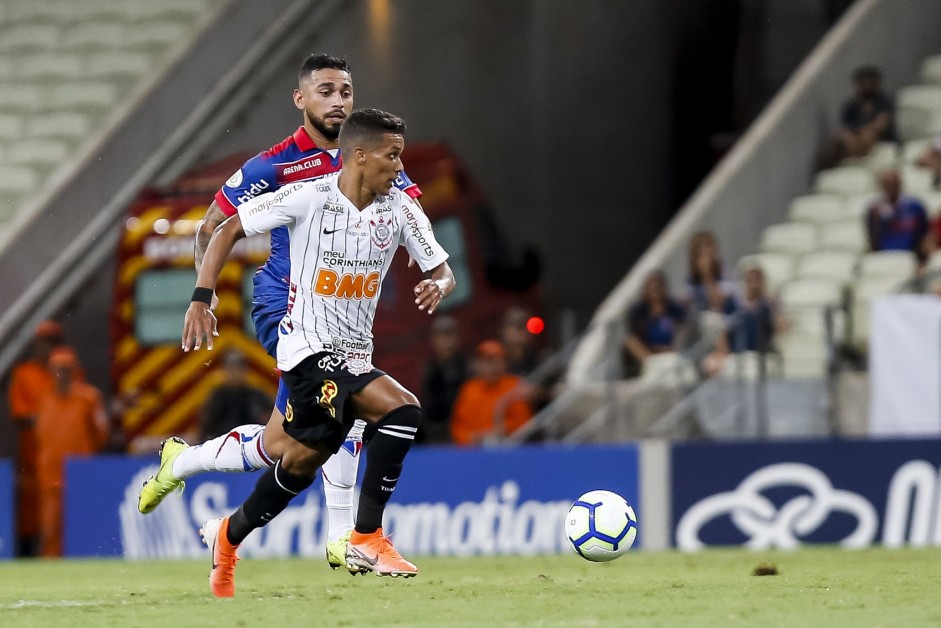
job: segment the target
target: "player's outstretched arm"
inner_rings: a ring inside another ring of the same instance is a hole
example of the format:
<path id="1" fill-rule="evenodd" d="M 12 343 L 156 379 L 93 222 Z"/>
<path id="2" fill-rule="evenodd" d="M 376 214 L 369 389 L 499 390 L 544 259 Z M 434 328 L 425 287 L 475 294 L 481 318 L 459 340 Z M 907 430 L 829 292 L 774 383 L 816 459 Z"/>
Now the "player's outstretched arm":
<path id="1" fill-rule="evenodd" d="M 416 297 L 415 302 L 419 309 L 430 314 L 434 312 L 441 300 L 451 294 L 456 285 L 453 273 L 446 261 L 424 274 L 426 278 L 415 286 L 414 290 Z"/>
<path id="2" fill-rule="evenodd" d="M 215 317 L 210 308 L 211 299 L 221 270 L 236 241 L 246 236 L 239 215 L 235 214 L 219 226 L 211 237 L 201 264 L 192 301 L 186 313 L 182 338 L 182 347 L 184 351 L 199 350 L 205 336 L 208 351 L 213 349 L 213 337 L 218 335 Z"/>
<path id="3" fill-rule="evenodd" d="M 197 273 L 199 272 L 210 240 L 217 227 L 223 223 L 228 217 L 222 210 L 216 201 L 213 201 L 207 210 L 205 216 L 199 223 L 196 231 L 194 251 L 195 265 Z"/>

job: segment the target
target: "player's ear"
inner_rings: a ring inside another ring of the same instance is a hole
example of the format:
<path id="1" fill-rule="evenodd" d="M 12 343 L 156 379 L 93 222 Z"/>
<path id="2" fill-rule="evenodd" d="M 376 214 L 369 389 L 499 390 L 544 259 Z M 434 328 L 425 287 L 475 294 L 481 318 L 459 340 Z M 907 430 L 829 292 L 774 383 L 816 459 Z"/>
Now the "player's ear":
<path id="1" fill-rule="evenodd" d="M 295 89 L 293 93 L 293 100 L 295 105 L 297 109 L 302 110 L 304 109 L 304 98 L 303 94 L 300 89 Z"/>
<path id="2" fill-rule="evenodd" d="M 356 158 L 357 163 L 364 166 L 366 159 L 366 151 L 360 147 L 356 147 L 354 151 Z"/>

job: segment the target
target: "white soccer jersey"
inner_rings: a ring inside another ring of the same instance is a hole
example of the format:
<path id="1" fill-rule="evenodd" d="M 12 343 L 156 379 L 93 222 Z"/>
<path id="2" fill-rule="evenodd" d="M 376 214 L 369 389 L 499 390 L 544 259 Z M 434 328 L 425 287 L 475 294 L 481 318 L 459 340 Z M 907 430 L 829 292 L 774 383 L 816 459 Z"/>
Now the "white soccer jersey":
<path id="1" fill-rule="evenodd" d="M 261 195 L 237 208 L 245 235 L 263 233 L 282 225 L 290 229 L 291 282 L 287 313 L 279 326 L 278 367 L 289 371 L 307 357 L 323 351 L 342 353 L 352 371 L 371 369 L 373 323 L 383 280 L 390 266 L 397 246 L 404 246 L 423 271 L 429 271 L 445 261 L 448 255 L 434 237 L 428 218 L 410 197 L 396 188 L 360 211 L 338 190 L 338 173 L 313 181 L 287 185 L 275 192 Z"/>

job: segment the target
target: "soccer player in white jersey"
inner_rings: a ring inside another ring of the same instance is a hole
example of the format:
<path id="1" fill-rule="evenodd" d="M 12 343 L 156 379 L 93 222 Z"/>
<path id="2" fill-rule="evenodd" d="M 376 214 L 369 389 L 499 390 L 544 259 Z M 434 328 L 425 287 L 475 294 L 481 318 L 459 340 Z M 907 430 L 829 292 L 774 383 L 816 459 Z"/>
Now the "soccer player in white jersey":
<path id="1" fill-rule="evenodd" d="M 254 491 L 232 516 L 208 521 L 200 531 L 212 551 L 211 590 L 218 597 L 233 597 L 237 547 L 251 531 L 266 524 L 312 483 L 318 468 L 341 447 L 354 416 L 374 425 L 354 529 L 346 551 L 347 567 L 351 572 L 410 577 L 418 573 L 415 565 L 401 557 L 381 531 L 383 511 L 399 479 L 403 462 L 422 418 L 416 397 L 372 364 L 372 326 L 382 282 L 398 245 L 403 245 L 427 276 L 414 287 L 416 307 L 431 314 L 456 285 L 444 250 L 435 240 L 430 223 L 416 202 L 393 186 L 402 169 L 405 125 L 400 118 L 372 109 L 353 112 L 342 125 L 339 140 L 345 163 L 340 173 L 313 182 L 292 184 L 238 206 L 238 213 L 216 229 L 207 249 L 183 327 L 183 350 L 198 350 L 204 339 L 210 349 L 216 325 L 209 306 L 222 264 L 237 239 L 285 225 L 290 229 L 291 282 L 288 312 L 279 329 L 278 364 L 290 392 L 283 428 L 290 438 L 280 459 L 261 476 Z"/>
<path id="2" fill-rule="evenodd" d="M 196 267 L 198 273 L 212 233 L 227 218 L 237 213 L 237 205 L 266 192 L 273 192 L 293 183 L 312 180 L 340 171 L 342 162 L 338 141 L 340 125 L 353 109 L 353 87 L 350 67 L 344 59 L 316 53 L 305 59 L 298 73 L 298 85 L 293 94 L 294 105 L 303 112 L 303 125 L 287 138 L 249 160 L 218 191 L 197 232 L 195 247 Z M 172 437 L 161 443 L 159 471 L 142 486 L 138 503 L 139 512 L 148 513 L 157 508 L 165 496 L 182 487 L 185 480 L 206 471 L 251 472 L 271 466 L 282 453 L 284 444 L 289 440 L 282 428 L 287 399 L 287 387 L 280 380 L 275 403 L 267 425 L 240 425 L 199 445 L 191 446 L 178 437 Z M 346 544 L 353 527 L 352 511 L 364 422 L 360 420 L 351 429 L 341 450 L 322 467 L 324 498 L 328 517 L 326 552 L 328 564 L 335 569 L 345 565 Z M 287 310 L 290 273 L 288 229 L 282 226 L 271 232 L 271 252 L 267 261 L 254 276 L 252 318 L 259 342 L 275 358 L 279 325 Z M 403 172 L 395 185 L 412 198 L 418 198 L 422 192 Z"/>

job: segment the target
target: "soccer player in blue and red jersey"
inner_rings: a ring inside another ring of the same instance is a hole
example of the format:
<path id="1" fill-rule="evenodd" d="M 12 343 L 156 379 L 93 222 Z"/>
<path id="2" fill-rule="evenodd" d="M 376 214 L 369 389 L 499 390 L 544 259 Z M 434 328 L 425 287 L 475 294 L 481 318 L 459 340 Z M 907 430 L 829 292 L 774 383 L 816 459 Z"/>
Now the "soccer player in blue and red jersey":
<path id="1" fill-rule="evenodd" d="M 300 68 L 298 85 L 293 94 L 295 106 L 303 112 L 304 123 L 288 138 L 246 162 L 219 190 L 197 232 L 195 250 L 197 272 L 215 227 L 236 213 L 237 206 L 260 194 L 274 191 L 286 184 L 316 179 L 341 170 L 338 140 L 341 124 L 353 109 L 353 91 L 349 66 L 345 60 L 318 53 L 308 57 Z M 271 466 L 281 456 L 288 437 L 282 428 L 288 395 L 284 383 L 280 381 L 275 405 L 267 425 L 244 425 L 199 445 L 191 446 L 174 436 L 161 444 L 159 472 L 145 484 L 139 498 L 139 509 L 143 514 L 154 510 L 166 495 L 182 485 L 185 478 L 207 471 L 250 472 Z M 345 564 L 346 543 L 353 528 L 352 508 L 364 423 L 357 420 L 340 451 L 322 467 L 328 522 L 327 560 L 334 569 Z M 256 273 L 253 283 L 253 320 L 258 338 L 270 355 L 275 356 L 278 339 L 278 326 L 287 311 L 290 274 L 289 236 L 286 226 L 271 231 L 271 251 L 268 261 Z M 403 172 L 395 185 L 414 199 L 421 195 L 420 189 Z"/>

